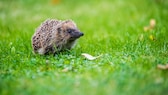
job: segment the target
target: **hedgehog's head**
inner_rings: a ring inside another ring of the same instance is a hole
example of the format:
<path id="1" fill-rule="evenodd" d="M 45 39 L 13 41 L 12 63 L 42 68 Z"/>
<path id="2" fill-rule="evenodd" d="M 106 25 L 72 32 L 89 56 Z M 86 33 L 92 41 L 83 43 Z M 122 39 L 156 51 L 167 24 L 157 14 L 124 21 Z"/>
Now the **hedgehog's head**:
<path id="1" fill-rule="evenodd" d="M 73 21 L 69 20 L 65 21 L 64 21 L 58 26 L 57 30 L 58 28 L 58 31 L 63 38 L 68 41 L 74 41 L 84 35 L 82 32 L 80 32 L 76 25 Z"/>

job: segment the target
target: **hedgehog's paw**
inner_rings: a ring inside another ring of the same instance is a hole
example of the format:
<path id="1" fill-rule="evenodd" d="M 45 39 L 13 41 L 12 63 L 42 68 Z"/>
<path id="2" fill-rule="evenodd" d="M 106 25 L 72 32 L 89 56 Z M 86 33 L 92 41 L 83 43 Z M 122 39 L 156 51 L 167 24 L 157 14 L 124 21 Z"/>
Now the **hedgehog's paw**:
<path id="1" fill-rule="evenodd" d="M 38 52 L 40 55 L 44 55 L 45 53 L 45 48 L 40 48 L 39 47 Z"/>

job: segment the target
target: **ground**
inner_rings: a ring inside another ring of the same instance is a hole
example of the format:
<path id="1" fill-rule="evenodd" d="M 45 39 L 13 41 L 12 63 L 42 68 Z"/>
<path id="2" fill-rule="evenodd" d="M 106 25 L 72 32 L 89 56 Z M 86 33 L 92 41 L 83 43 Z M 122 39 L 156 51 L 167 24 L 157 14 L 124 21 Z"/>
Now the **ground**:
<path id="1" fill-rule="evenodd" d="M 0 3 L 0 94 L 3 95 L 78 95 L 164 95 L 168 94 L 168 70 L 163 70 L 158 68 L 158 64 L 168 64 L 168 25 L 167 27 L 168 19 L 168 1 L 164 0 L 88 0 L 14 0 L 1 0 Z M 81 31 L 83 31 L 85 35 L 79 39 L 75 48 L 68 52 L 64 52 L 55 56 L 51 55 L 43 56 L 33 54 L 31 44 L 31 38 L 35 30 L 40 24 L 48 18 L 59 19 L 63 20 L 68 19 L 74 20 Z M 80 53 L 87 53 L 96 56 L 103 55 L 99 58 L 91 61 L 84 58 Z M 156 20 L 156 27 L 145 32 L 144 27 L 149 25 L 151 19 Z"/>

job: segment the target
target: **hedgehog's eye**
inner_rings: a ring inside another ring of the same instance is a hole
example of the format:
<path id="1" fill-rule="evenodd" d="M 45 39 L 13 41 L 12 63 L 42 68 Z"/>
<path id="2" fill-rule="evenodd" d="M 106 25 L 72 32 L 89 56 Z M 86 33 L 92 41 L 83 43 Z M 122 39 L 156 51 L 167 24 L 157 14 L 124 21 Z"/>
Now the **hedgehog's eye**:
<path id="1" fill-rule="evenodd" d="M 68 34 L 69 33 L 72 33 L 74 31 L 71 29 L 67 29 Z"/>

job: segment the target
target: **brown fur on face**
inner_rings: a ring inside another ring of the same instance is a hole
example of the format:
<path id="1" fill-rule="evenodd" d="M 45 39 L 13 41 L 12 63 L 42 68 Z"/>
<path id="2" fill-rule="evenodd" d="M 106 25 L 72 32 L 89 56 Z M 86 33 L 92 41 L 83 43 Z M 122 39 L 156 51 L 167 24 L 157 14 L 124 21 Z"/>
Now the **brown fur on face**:
<path id="1" fill-rule="evenodd" d="M 75 23 L 71 20 L 62 21 L 56 20 L 46 20 L 38 27 L 35 33 L 32 38 L 32 46 L 35 53 L 43 54 L 54 53 L 62 51 L 67 49 L 71 49 L 75 43 L 78 38 L 84 35 L 83 34 L 83 33 L 79 31 Z"/>

